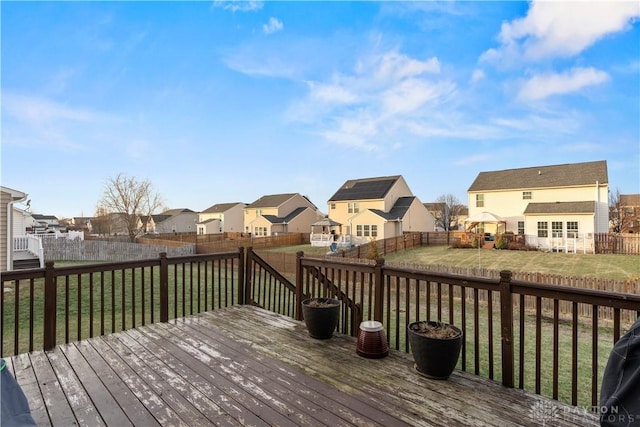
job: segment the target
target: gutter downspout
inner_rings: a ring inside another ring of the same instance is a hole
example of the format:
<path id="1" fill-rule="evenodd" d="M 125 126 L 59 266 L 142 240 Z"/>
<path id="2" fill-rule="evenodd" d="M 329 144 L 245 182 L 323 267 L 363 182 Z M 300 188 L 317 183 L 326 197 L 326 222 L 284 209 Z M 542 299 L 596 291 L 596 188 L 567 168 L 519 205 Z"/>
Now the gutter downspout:
<path id="1" fill-rule="evenodd" d="M 13 253 L 14 249 L 13 228 L 13 207 L 14 203 L 22 202 L 26 200 L 28 196 L 26 193 L 23 198 L 13 200 L 7 203 L 7 265 L 6 267 L 7 271 L 13 270 Z"/>

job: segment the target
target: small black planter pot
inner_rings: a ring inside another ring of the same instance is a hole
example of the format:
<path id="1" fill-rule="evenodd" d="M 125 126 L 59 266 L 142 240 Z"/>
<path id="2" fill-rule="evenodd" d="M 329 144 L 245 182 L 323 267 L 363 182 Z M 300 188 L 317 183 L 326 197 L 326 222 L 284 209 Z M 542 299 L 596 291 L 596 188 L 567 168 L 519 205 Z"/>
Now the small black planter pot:
<path id="1" fill-rule="evenodd" d="M 340 300 L 329 298 L 311 298 L 302 301 L 302 311 L 304 320 L 310 336 L 317 339 L 328 339 L 332 337 L 338 323 L 340 310 Z M 319 306 L 313 306 L 314 302 L 322 304 Z"/>
<path id="2" fill-rule="evenodd" d="M 415 364 L 415 368 L 418 373 L 432 379 L 447 379 L 453 371 L 457 363 L 462 345 L 463 333 L 460 329 L 452 325 L 448 325 L 458 333 L 453 338 L 436 338 L 427 336 L 421 333 L 415 332 L 420 329 L 420 324 L 427 323 L 434 326 L 442 323 L 430 321 L 420 321 L 408 324 L 408 333 L 409 341 Z"/>

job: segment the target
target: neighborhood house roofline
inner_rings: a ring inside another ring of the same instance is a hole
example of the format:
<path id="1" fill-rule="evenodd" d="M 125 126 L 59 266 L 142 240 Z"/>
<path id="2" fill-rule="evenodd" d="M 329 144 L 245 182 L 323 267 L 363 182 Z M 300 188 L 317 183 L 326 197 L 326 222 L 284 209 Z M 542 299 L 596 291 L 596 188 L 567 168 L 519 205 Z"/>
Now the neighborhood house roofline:
<path id="1" fill-rule="evenodd" d="M 202 213 L 222 213 L 227 211 L 235 206 L 236 206 L 240 204 L 244 206 L 244 204 L 240 202 L 237 202 L 233 203 L 226 203 L 216 204 L 212 206 L 201 212 Z"/>
<path id="2" fill-rule="evenodd" d="M 273 224 L 284 223 L 288 223 L 296 217 L 306 210 L 311 208 L 305 207 L 298 207 L 288 215 L 284 217 L 277 217 L 273 215 L 263 215 L 264 218 Z"/>
<path id="3" fill-rule="evenodd" d="M 525 215 L 538 214 L 595 214 L 596 210 L 596 202 L 592 201 L 581 201 L 579 202 L 562 202 L 540 203 L 529 203 L 524 212 Z"/>
<path id="4" fill-rule="evenodd" d="M 396 182 L 401 178 L 400 174 L 395 176 L 391 176 L 371 178 L 351 180 L 346 181 L 341 187 L 329 200 L 329 202 L 335 201 L 362 200 L 383 199 Z"/>
<path id="5" fill-rule="evenodd" d="M 472 192 L 540 188 L 548 188 L 578 186 L 593 186 L 597 182 L 601 185 L 608 184 L 607 164 L 605 160 L 601 161 L 533 167 L 487 172 L 480 172 L 467 191 Z"/>
<path id="6" fill-rule="evenodd" d="M 370 209 L 371 212 L 375 214 L 388 221 L 397 221 L 403 219 L 411 205 L 415 199 L 414 195 L 409 197 L 402 197 L 398 199 L 392 208 L 389 212 L 385 212 L 378 209 Z"/>
<path id="7" fill-rule="evenodd" d="M 268 208 L 277 207 L 294 197 L 298 193 L 285 193 L 287 194 L 266 195 L 261 197 L 257 200 L 246 206 L 246 208 Z"/>

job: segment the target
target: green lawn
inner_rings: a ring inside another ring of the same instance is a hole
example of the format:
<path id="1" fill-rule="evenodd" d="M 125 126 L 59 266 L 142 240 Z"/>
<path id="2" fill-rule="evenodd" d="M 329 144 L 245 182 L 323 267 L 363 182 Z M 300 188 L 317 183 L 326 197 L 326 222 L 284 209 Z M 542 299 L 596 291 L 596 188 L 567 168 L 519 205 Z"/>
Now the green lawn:
<path id="1" fill-rule="evenodd" d="M 573 254 L 526 251 L 471 249 L 453 249 L 446 246 L 429 246 L 404 251 L 383 256 L 386 262 L 414 265 L 434 264 L 467 267 L 478 267 L 494 270 L 509 270 L 521 272 L 531 272 L 621 280 L 640 280 L 640 255 L 586 254 Z M 295 253 L 302 250 L 307 256 L 325 255 L 328 249 L 323 247 L 313 247 L 309 245 L 297 245 L 295 246 L 272 248 L 271 252 Z"/>

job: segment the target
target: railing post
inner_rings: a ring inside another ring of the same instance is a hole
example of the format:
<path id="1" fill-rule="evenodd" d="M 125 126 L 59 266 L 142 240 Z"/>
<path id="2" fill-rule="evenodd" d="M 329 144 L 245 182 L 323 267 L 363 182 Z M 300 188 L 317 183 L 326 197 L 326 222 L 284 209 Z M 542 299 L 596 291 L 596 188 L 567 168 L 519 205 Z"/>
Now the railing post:
<path id="1" fill-rule="evenodd" d="M 514 359 L 513 336 L 513 308 L 511 288 L 511 271 L 504 270 L 500 272 L 500 290 L 501 312 L 501 336 L 502 358 L 502 385 L 513 388 L 514 384 Z"/>
<path id="2" fill-rule="evenodd" d="M 56 344 L 56 322 L 57 314 L 56 310 L 57 304 L 57 281 L 55 275 L 54 261 L 47 261 L 45 265 L 44 314 L 44 350 L 52 350 Z"/>
<path id="3" fill-rule="evenodd" d="M 253 259 L 253 247 L 249 246 L 246 253 L 244 269 L 245 273 L 244 279 L 245 283 L 245 288 L 244 290 L 245 294 L 244 298 L 246 304 L 253 304 L 252 293 L 253 277 L 251 273 L 254 264 Z"/>
<path id="4" fill-rule="evenodd" d="M 303 282 L 302 259 L 304 255 L 303 250 L 296 253 L 296 271 L 295 294 L 295 318 L 298 320 L 303 320 L 301 303 L 303 295 Z"/>
<path id="5" fill-rule="evenodd" d="M 246 277 L 245 272 L 245 266 L 249 263 L 245 260 L 249 257 L 249 253 L 245 253 L 244 247 L 238 247 L 239 253 L 238 278 L 239 287 L 238 294 L 238 304 L 242 305 L 246 304 L 247 298 L 246 292 L 247 290 L 247 284 L 245 280 Z"/>
<path id="6" fill-rule="evenodd" d="M 385 261 L 383 258 L 378 258 L 375 265 L 374 270 L 374 293 L 375 297 L 374 306 L 374 320 L 382 322 L 383 316 L 383 271 L 382 271 Z"/>
<path id="7" fill-rule="evenodd" d="M 167 252 L 161 252 L 160 255 L 160 322 L 168 322 L 169 305 L 168 288 L 169 288 L 168 281 L 169 274 L 168 273 L 168 267 Z"/>

